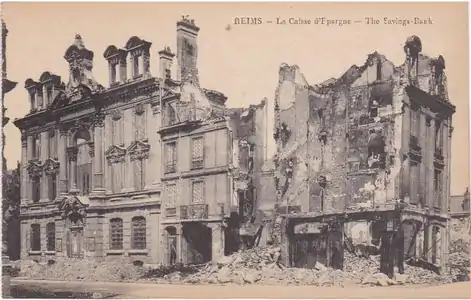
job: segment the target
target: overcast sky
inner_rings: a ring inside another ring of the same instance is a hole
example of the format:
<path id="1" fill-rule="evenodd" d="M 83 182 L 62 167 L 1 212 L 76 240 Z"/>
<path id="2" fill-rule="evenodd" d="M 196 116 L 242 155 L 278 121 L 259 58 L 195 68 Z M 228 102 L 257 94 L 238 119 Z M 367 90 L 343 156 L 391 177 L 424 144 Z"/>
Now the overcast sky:
<path id="1" fill-rule="evenodd" d="M 353 64 L 361 65 L 375 49 L 397 65 L 404 63 L 403 42 L 413 33 L 421 38 L 424 53 L 431 56 L 443 55 L 446 61 L 450 100 L 458 107 L 453 122 L 454 127 L 452 153 L 452 193 L 462 193 L 469 182 L 468 85 L 468 11 L 466 3 L 426 3 L 420 4 L 402 3 L 388 4 L 384 3 L 344 4 L 337 3 L 269 4 L 240 4 L 100 3 L 3 3 L 3 15 L 9 30 L 7 45 L 8 79 L 19 82 L 17 87 L 6 96 L 7 115 L 12 119 L 22 117 L 30 110 L 24 82 L 27 78 L 39 79 L 42 72 L 49 71 L 61 76 L 63 81 L 67 82 L 68 66 L 63 57 L 68 46 L 73 43 L 75 34 L 80 33 L 86 47 L 95 52 L 93 74 L 103 86 L 108 86 L 108 68 L 102 53 L 110 43 L 122 48 L 130 36 L 136 35 L 151 42 L 151 73 L 158 75 L 158 59 L 157 52 L 167 45 L 176 49 L 176 22 L 183 15 L 190 15 L 201 29 L 198 39 L 198 59 L 200 82 L 203 87 L 220 91 L 228 96 L 228 105 L 232 107 L 258 103 L 266 96 L 272 103 L 278 78 L 278 68 L 282 62 L 299 65 L 309 82 L 313 84 L 341 75 Z M 348 26 L 292 25 L 275 25 L 277 16 L 283 19 L 291 17 L 309 19 L 324 17 L 335 19 L 363 20 L 367 17 L 374 17 L 380 20 L 380 25 L 368 25 L 361 23 Z M 5 150 L 9 168 L 14 167 L 21 154 L 20 131 L 11 122 L 6 127 L 5 132 L 7 141 Z M 434 25 L 382 25 L 384 17 L 399 19 L 418 17 L 433 19 Z M 236 16 L 262 17 L 275 23 L 259 25 L 233 25 Z"/>

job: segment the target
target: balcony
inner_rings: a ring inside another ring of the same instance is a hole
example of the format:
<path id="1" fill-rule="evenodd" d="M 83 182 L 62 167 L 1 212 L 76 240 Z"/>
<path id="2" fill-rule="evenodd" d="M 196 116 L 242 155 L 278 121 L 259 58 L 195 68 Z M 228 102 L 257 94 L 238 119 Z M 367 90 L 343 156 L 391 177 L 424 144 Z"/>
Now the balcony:
<path id="1" fill-rule="evenodd" d="M 208 204 L 194 204 L 190 205 L 184 205 L 180 206 L 180 219 L 185 220 L 195 220 L 208 219 Z"/>

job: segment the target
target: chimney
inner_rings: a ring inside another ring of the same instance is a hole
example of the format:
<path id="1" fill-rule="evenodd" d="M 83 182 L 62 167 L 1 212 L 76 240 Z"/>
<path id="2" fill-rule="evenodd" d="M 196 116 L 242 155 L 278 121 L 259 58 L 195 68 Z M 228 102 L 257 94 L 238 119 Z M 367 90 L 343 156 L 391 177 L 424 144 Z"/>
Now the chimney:
<path id="1" fill-rule="evenodd" d="M 196 83 L 198 82 L 197 59 L 197 36 L 199 31 L 199 27 L 195 23 L 194 19 L 189 19 L 188 16 L 182 16 L 181 20 L 177 22 L 177 60 L 179 68 L 180 68 L 179 72 L 180 78 L 177 78 L 182 81 L 191 80 Z"/>
<path id="2" fill-rule="evenodd" d="M 171 51 L 171 50 L 167 45 L 164 49 L 158 52 L 159 56 L 159 67 L 160 77 L 163 79 L 170 79 L 171 77 L 171 69 L 175 55 Z"/>

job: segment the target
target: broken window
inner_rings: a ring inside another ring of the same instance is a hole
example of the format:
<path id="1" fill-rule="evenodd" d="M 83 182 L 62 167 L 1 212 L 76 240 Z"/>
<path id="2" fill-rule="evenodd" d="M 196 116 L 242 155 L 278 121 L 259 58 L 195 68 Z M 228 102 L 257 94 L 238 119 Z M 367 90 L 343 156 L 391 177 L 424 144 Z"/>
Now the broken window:
<path id="1" fill-rule="evenodd" d="M 41 243 L 40 228 L 40 224 L 32 224 L 31 227 L 31 232 L 30 247 L 32 251 L 40 251 L 41 249 Z"/>
<path id="2" fill-rule="evenodd" d="M 138 216 L 140 217 L 134 217 L 131 222 L 132 224 L 131 231 L 132 249 L 145 249 L 146 247 L 146 220 L 144 217 Z"/>
<path id="3" fill-rule="evenodd" d="M 110 249 L 113 250 L 122 250 L 123 248 L 123 223 L 122 219 L 118 218 L 116 218 L 110 220 Z"/>
<path id="4" fill-rule="evenodd" d="M 375 97 L 370 101 L 369 112 L 369 116 L 370 118 L 374 118 L 378 117 L 378 110 L 380 99 Z"/>
<path id="5" fill-rule="evenodd" d="M 55 224 L 53 223 L 48 223 L 46 226 L 47 245 L 46 249 L 48 250 L 46 251 L 55 251 Z"/>
<path id="6" fill-rule="evenodd" d="M 204 165 L 204 141 L 203 137 L 192 138 L 192 154 L 191 169 L 198 169 L 203 167 Z"/>
<path id="7" fill-rule="evenodd" d="M 385 145 L 384 137 L 382 136 L 381 132 L 371 131 L 368 143 L 368 164 L 369 168 L 379 168 L 384 169 L 386 164 Z"/>
<path id="8" fill-rule="evenodd" d="M 381 79 L 382 81 L 382 61 L 379 59 L 378 58 L 376 65 L 376 80 L 380 81 Z"/>
<path id="9" fill-rule="evenodd" d="M 48 157 L 52 158 L 57 156 L 56 137 L 54 129 L 49 132 L 48 147 Z"/>
<path id="10" fill-rule="evenodd" d="M 166 104 L 165 117 L 166 115 L 165 122 L 166 120 L 165 125 L 171 125 L 176 123 L 177 121 L 175 108 L 170 104 Z"/>
<path id="11" fill-rule="evenodd" d="M 32 140 L 32 146 L 31 144 L 32 150 L 32 155 L 31 159 L 36 159 L 40 157 L 40 139 L 38 134 L 34 134 Z"/>

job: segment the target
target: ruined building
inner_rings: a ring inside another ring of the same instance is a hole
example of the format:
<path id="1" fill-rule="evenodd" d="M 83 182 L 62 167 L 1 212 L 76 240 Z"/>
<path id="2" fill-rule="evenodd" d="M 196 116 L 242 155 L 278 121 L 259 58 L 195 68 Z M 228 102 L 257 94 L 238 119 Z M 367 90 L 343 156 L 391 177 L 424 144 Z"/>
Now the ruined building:
<path id="1" fill-rule="evenodd" d="M 60 76 L 45 71 L 37 81 L 28 78 L 24 84 L 30 95 L 30 113 L 14 123 L 21 130 L 22 140 L 21 183 L 22 257 L 42 261 L 56 260 L 62 257 L 96 258 L 126 257 L 135 262 L 144 263 L 195 263 L 213 260 L 238 248 L 238 229 L 243 222 L 250 224 L 258 181 L 254 179 L 265 159 L 265 102 L 245 109 L 229 109 L 225 106 L 226 98 L 222 93 L 200 87 L 197 66 L 198 49 L 197 40 L 199 29 L 193 20 L 185 17 L 177 23 L 177 48 L 174 54 L 168 46 L 158 52 L 159 74 L 156 78 L 150 74 L 151 56 L 151 43 L 135 36 L 130 38 L 123 48 L 108 46 L 103 54 L 109 65 L 109 87 L 104 87 L 95 80 L 93 74 L 94 52 L 86 48 L 81 36 L 76 34 L 74 43 L 67 48 L 64 58 L 70 67 L 67 82 L 63 83 Z"/>
<path id="2" fill-rule="evenodd" d="M 360 244 L 377 247 L 381 254 L 381 272 L 391 274 L 395 266 L 402 272 L 405 260 L 426 261 L 443 271 L 448 251 L 451 136 L 453 130 L 452 119 L 455 108 L 448 98 L 444 57 L 432 58 L 422 54 L 422 44 L 418 37 L 412 36 L 404 43 L 405 62 L 398 67 L 377 52 L 370 54 L 362 66 L 352 66 L 338 79 L 333 78 L 316 85 L 310 85 L 305 79 L 298 66 L 281 65 L 279 72 L 279 80 L 275 101 L 275 136 L 277 151 L 273 161 L 274 167 L 264 170 L 263 183 L 270 184 L 269 175 L 275 179 L 263 200 L 273 204 L 276 220 L 273 224 L 271 242 L 281 245 L 284 263 L 291 266 L 310 267 L 317 261 L 336 268 L 342 268 L 344 251 L 354 251 L 354 246 Z"/>

